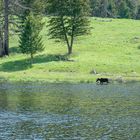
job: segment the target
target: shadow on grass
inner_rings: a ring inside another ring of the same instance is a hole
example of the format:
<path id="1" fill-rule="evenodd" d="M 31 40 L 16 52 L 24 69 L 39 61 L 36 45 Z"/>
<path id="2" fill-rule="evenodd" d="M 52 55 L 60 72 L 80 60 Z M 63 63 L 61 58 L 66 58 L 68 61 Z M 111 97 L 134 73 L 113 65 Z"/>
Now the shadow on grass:
<path id="1" fill-rule="evenodd" d="M 35 57 L 33 61 L 34 64 L 39 63 L 43 63 L 55 61 L 69 61 L 68 55 L 67 54 L 65 55 L 53 55 L 49 54 L 51 55 L 40 55 Z"/>
<path id="2" fill-rule="evenodd" d="M 10 49 L 9 47 L 9 52 L 14 54 L 15 53 L 21 53 L 21 52 L 19 47 L 11 47 Z"/>
<path id="3" fill-rule="evenodd" d="M 0 71 L 7 72 L 21 71 L 24 70 L 31 68 L 31 66 L 28 59 L 21 59 L 23 60 L 19 60 L 6 62 L 2 64 L 1 63 L 0 70 Z"/>
<path id="4" fill-rule="evenodd" d="M 23 59 L 21 60 L 12 61 L 6 62 L 1 64 L 0 69 L 0 71 L 7 72 L 13 72 L 25 70 L 31 68 L 30 59 Z M 34 57 L 33 64 L 41 63 L 45 63 L 55 61 L 71 61 L 68 59 L 68 55 L 46 55 L 48 56 L 44 55 L 41 55 Z"/>

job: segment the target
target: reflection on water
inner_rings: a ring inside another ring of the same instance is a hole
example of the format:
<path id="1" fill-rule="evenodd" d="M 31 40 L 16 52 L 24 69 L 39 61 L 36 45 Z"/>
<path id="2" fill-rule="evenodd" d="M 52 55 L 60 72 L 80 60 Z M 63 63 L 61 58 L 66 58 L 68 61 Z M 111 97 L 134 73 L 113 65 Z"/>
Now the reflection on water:
<path id="1" fill-rule="evenodd" d="M 28 83 L 18 83 L 14 84 L 2 83 L 0 85 L 0 140 L 33 140 L 31 139 L 40 140 L 80 140 L 135 140 L 139 140 L 140 138 L 140 83 L 123 84 L 109 85 L 103 85 L 103 86 L 91 84 L 50 84 Z"/>

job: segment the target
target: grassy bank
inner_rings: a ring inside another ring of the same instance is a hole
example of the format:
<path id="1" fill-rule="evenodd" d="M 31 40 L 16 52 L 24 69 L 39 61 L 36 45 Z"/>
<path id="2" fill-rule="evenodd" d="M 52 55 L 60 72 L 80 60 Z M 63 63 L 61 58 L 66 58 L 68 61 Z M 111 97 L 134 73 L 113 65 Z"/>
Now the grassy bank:
<path id="1" fill-rule="evenodd" d="M 92 31 L 90 35 L 81 37 L 76 40 L 74 47 L 73 53 L 68 59 L 66 55 L 67 49 L 65 44 L 59 43 L 48 39 L 47 34 L 47 30 L 45 27 L 42 33 L 44 42 L 45 50 L 43 53 L 40 53 L 35 56 L 34 63 L 31 68 L 26 56 L 21 54 L 18 47 L 18 39 L 16 36 L 12 36 L 10 40 L 10 47 L 11 55 L 8 57 L 0 59 L 0 77 L 10 80 L 19 81 L 41 81 L 60 82 L 64 81 L 71 82 L 94 82 L 97 77 L 107 77 L 111 78 L 115 80 L 118 79 L 133 80 L 140 81 L 140 45 L 140 21 L 124 19 L 110 19 L 92 18 L 91 21 Z M 93 71 L 96 71 L 96 75 Z"/>

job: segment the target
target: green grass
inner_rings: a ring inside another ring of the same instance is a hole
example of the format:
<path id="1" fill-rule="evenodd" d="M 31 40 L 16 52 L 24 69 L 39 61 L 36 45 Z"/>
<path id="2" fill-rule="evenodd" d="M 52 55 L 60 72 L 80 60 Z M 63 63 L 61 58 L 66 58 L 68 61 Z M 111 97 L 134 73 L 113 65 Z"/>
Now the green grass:
<path id="1" fill-rule="evenodd" d="M 112 19 L 92 18 L 91 21 L 92 31 L 90 35 L 81 37 L 77 39 L 74 46 L 73 53 L 68 59 L 73 61 L 67 61 L 66 55 L 67 49 L 65 44 L 56 42 L 48 39 L 47 32 L 46 28 L 42 31 L 45 51 L 36 55 L 35 57 L 33 66 L 31 68 L 28 62 L 28 56 L 21 54 L 18 48 L 18 39 L 16 36 L 12 36 L 10 40 L 10 47 L 11 55 L 8 57 L 0 59 L 0 77 L 5 78 L 9 80 L 13 80 L 18 81 L 18 80 L 33 81 L 39 80 L 40 81 L 55 81 L 59 82 L 63 81 L 74 82 L 90 82 L 94 81 L 98 77 L 110 77 L 114 79 L 121 76 L 128 80 L 140 80 L 140 33 L 140 21 L 136 20 L 124 19 Z M 97 75 L 91 73 L 94 69 L 97 71 Z M 61 55 L 60 59 L 57 57 Z"/>

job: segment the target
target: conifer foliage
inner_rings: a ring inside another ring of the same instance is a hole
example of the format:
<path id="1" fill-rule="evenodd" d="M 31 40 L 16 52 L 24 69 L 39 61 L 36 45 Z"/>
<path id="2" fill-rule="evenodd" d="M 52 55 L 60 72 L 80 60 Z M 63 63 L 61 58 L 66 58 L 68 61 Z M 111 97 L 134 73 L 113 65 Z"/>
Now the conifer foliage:
<path id="1" fill-rule="evenodd" d="M 30 55 L 31 59 L 31 63 L 32 63 L 34 55 L 35 54 L 39 51 L 42 51 L 43 50 L 42 37 L 40 35 L 40 31 L 42 30 L 42 26 L 43 28 L 41 21 L 40 23 L 40 18 L 36 16 L 36 18 L 31 12 L 26 18 L 24 21 L 20 37 L 20 42 L 19 40 L 20 45 L 19 46 L 21 50 L 21 52 L 25 54 Z"/>

